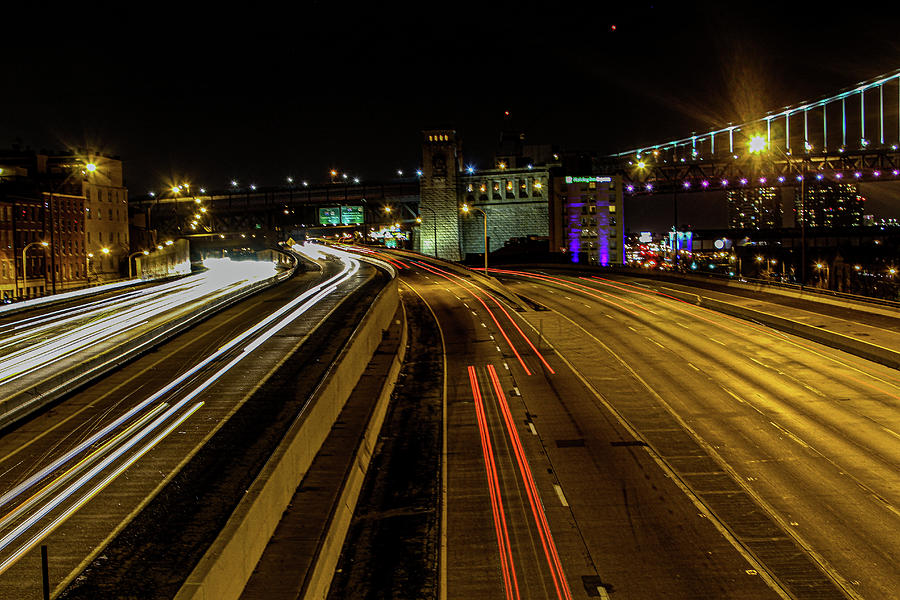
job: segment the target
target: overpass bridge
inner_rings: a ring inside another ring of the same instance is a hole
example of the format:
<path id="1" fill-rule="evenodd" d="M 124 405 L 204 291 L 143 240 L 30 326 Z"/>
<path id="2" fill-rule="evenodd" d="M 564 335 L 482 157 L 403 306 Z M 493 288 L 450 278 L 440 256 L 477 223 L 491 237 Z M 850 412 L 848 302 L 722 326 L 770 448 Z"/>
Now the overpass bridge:
<path id="1" fill-rule="evenodd" d="M 415 210 L 402 208 L 419 204 L 419 185 L 416 177 L 376 182 L 358 183 L 331 183 L 261 187 L 232 187 L 220 190 L 207 190 L 183 193 L 179 190 L 157 195 L 146 195 L 128 200 L 132 211 L 143 216 L 146 228 L 173 235 L 187 235 L 204 232 L 239 231 L 291 231 L 320 224 L 319 209 L 357 206 L 363 210 L 354 212 L 363 218 L 336 226 L 361 227 L 393 220 L 415 218 Z M 392 217 L 387 216 L 385 207 L 400 208 L 400 215 L 392 210 Z"/>

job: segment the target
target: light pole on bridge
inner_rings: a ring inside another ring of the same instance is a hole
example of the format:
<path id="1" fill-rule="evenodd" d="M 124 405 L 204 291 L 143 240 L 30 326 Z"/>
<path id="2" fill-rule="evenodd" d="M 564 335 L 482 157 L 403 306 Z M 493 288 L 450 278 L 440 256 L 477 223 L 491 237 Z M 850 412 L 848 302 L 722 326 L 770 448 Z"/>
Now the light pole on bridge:
<path id="1" fill-rule="evenodd" d="M 476 207 L 471 207 L 466 204 L 462 204 L 462 212 L 468 213 L 470 210 L 480 212 L 484 218 L 484 268 L 485 276 L 488 276 L 488 261 L 489 245 L 487 215 L 485 211 Z"/>
<path id="2" fill-rule="evenodd" d="M 751 137 L 749 144 L 750 153 L 760 154 L 765 150 L 766 146 L 774 147 L 785 159 L 790 168 L 797 172 L 797 179 L 800 184 L 800 204 L 799 213 L 801 233 L 801 251 L 800 280 L 799 284 L 801 293 L 803 291 L 806 280 L 806 247 L 805 224 L 807 215 L 805 209 L 805 176 L 803 170 L 799 167 L 797 167 L 791 157 L 783 150 L 779 147 L 768 144 L 767 139 L 760 135 Z"/>

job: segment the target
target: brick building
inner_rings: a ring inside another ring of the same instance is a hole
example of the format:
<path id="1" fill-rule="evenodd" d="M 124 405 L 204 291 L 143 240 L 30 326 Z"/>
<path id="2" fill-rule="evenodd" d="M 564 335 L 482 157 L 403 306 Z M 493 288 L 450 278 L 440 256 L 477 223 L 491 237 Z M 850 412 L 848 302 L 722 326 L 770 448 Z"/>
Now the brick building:
<path id="1" fill-rule="evenodd" d="M 90 158 L 96 169 L 89 171 L 82 180 L 82 192 L 84 199 L 85 243 L 89 253 L 94 255 L 90 261 L 91 275 L 103 279 L 116 279 L 127 271 L 127 263 L 130 247 L 127 190 L 125 186 L 122 161 L 113 157 L 94 155 Z"/>
<path id="2" fill-rule="evenodd" d="M 4 299 L 32 297 L 84 286 L 93 280 L 118 278 L 128 254 L 128 231 L 127 194 L 122 175 L 122 163 L 118 159 L 85 153 L 49 153 L 15 149 L 0 151 L 0 294 Z"/>

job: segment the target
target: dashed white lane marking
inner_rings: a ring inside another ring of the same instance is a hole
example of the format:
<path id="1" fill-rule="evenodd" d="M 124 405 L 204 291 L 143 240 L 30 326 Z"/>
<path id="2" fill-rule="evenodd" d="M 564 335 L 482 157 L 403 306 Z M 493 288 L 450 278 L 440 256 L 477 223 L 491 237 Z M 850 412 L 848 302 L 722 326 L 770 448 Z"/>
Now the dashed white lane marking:
<path id="1" fill-rule="evenodd" d="M 521 394 L 518 388 L 517 387 L 513 387 L 514 395 L 518 397 L 521 397 Z"/>
<path id="2" fill-rule="evenodd" d="M 509 370 L 509 366 L 508 363 L 504 362 L 504 367 L 508 370 Z"/>
<path id="3" fill-rule="evenodd" d="M 538 435 L 533 423 L 529 421 L 528 423 L 529 429 L 530 427 L 531 433 L 535 436 L 537 436 Z"/>
<path id="4" fill-rule="evenodd" d="M 803 383 L 803 387 L 807 389 L 817 395 L 821 397 L 826 397 L 826 395 L 817 389 L 808 385 L 804 384 Z"/>
<path id="5" fill-rule="evenodd" d="M 568 507 L 569 505 L 566 499 L 562 489 L 558 484 L 553 484 L 556 493 L 561 503 L 564 507 Z"/>
<path id="6" fill-rule="evenodd" d="M 687 365 L 695 370 L 699 372 L 701 370 L 690 362 L 687 362 Z"/>
<path id="7" fill-rule="evenodd" d="M 886 432 L 900 439 L 900 434 L 888 428 L 882 426 L 882 429 Z"/>

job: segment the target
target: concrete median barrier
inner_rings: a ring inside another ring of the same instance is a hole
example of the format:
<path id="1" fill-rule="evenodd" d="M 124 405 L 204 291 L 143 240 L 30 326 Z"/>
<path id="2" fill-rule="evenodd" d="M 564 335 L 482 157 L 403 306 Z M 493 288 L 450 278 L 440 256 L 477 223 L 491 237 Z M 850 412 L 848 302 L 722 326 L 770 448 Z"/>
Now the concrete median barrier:
<path id="1" fill-rule="evenodd" d="M 895 369 L 900 369 L 900 352 L 854 338 L 772 314 L 743 307 L 737 305 L 703 296 L 699 294 L 675 290 L 667 289 L 666 294 L 677 299 L 718 312 L 739 318 L 752 321 L 828 346 Z"/>
<path id="2" fill-rule="evenodd" d="M 336 421 L 344 405 L 372 357 L 399 306 L 398 283 L 394 277 L 380 293 L 319 386 L 307 406 L 292 425 L 278 449 L 269 460 L 213 544 L 199 562 L 176 596 L 176 600 L 227 600 L 239 597 L 297 488 Z M 310 586 L 326 592 L 361 485 L 364 471 L 360 462 L 360 469 L 353 469 L 345 483 L 340 508 L 335 511 L 326 541 L 320 549 Z M 377 436 L 377 429 L 367 435 L 359 450 L 358 460 L 364 460 L 366 466 Z M 387 405 L 381 407 L 382 398 L 374 414 L 381 420 Z"/>

